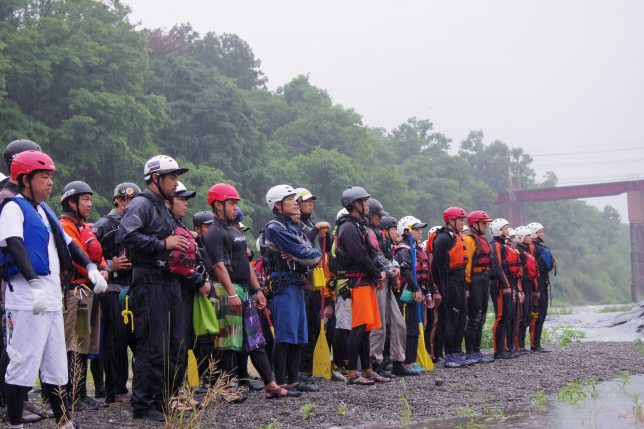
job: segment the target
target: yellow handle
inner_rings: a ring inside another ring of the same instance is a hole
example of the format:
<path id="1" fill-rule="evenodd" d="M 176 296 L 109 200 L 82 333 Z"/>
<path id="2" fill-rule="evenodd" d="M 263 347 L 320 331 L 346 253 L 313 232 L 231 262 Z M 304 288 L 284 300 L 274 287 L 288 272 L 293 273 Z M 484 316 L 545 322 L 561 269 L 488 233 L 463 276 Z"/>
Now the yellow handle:
<path id="1" fill-rule="evenodd" d="M 126 325 L 130 324 L 130 318 L 131 320 L 131 332 L 134 332 L 134 318 L 133 313 L 129 308 L 129 297 L 127 294 L 125 297 L 125 309 L 121 312 L 124 322 Z"/>

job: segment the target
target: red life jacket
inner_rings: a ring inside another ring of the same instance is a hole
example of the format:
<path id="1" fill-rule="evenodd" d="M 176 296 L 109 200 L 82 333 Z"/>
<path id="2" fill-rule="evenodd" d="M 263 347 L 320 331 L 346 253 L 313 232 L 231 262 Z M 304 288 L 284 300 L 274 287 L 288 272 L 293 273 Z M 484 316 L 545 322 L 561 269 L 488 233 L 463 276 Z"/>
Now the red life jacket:
<path id="1" fill-rule="evenodd" d="M 506 252 L 505 259 L 503 262 L 503 266 L 504 270 L 513 277 L 516 278 L 520 277 L 522 274 L 520 254 L 517 250 L 508 245 L 504 245 Z"/>
<path id="2" fill-rule="evenodd" d="M 197 258 L 197 245 L 191 233 L 184 226 L 177 226 L 174 232 L 174 235 L 182 236 L 188 240 L 188 248 L 184 253 L 179 250 L 173 250 L 170 254 L 168 262 L 168 267 L 170 271 L 181 276 L 188 277 L 194 274 L 198 259 Z"/>
<path id="3" fill-rule="evenodd" d="M 526 276 L 531 280 L 536 280 L 538 276 L 538 272 L 536 259 L 528 252 L 524 252 L 526 259 L 525 267 L 526 271 Z"/>
<path id="4" fill-rule="evenodd" d="M 489 244 L 486 239 L 482 239 L 476 234 L 472 234 L 471 237 L 475 240 L 476 246 L 476 250 L 473 256 L 472 266 L 473 268 L 484 267 L 489 267 L 491 264 L 491 256 L 492 250 Z"/>
<path id="5" fill-rule="evenodd" d="M 424 250 L 417 247 L 416 252 L 416 265 L 417 283 L 420 285 L 429 285 L 431 276 L 430 273 L 429 258 L 427 254 Z"/>
<path id="6" fill-rule="evenodd" d="M 80 238 L 84 246 L 84 250 L 85 250 L 88 256 L 91 261 L 98 264 L 102 261 L 103 257 L 103 253 L 102 248 L 100 242 L 93 231 L 87 225 L 83 225 L 80 229 Z"/>

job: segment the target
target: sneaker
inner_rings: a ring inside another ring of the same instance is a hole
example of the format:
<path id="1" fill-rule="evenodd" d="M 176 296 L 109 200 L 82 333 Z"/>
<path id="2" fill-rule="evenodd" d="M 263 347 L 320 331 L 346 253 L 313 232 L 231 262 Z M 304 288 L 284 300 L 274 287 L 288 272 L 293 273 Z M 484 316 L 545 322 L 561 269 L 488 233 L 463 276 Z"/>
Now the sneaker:
<path id="1" fill-rule="evenodd" d="M 385 370 L 382 366 L 374 362 L 373 364 L 372 362 L 372 370 L 379 375 L 386 378 L 395 378 L 395 374 L 394 376 L 391 372 Z"/>
<path id="2" fill-rule="evenodd" d="M 486 354 L 484 354 L 480 352 L 477 353 L 479 360 L 479 362 L 484 363 L 491 363 L 495 361 L 495 359 L 492 355 Z"/>
<path id="3" fill-rule="evenodd" d="M 331 380 L 334 381 L 346 382 L 346 377 L 340 372 L 336 370 L 334 370 L 332 371 Z"/>
<path id="4" fill-rule="evenodd" d="M 133 417 L 135 419 L 142 419 L 149 420 L 155 422 L 165 422 L 165 417 L 162 413 L 155 409 L 146 409 L 144 410 L 134 410 Z"/>
<path id="5" fill-rule="evenodd" d="M 295 389 L 301 392 L 316 392 L 320 391 L 320 387 L 314 384 L 309 384 L 300 382 L 295 387 Z"/>
<path id="6" fill-rule="evenodd" d="M 27 411 L 33 414 L 35 414 L 41 418 L 49 418 L 49 414 L 51 414 L 53 418 L 53 412 L 47 408 L 43 408 L 29 401 L 23 401 L 23 412 Z M 24 421 L 24 416 L 23 419 Z"/>
<path id="7" fill-rule="evenodd" d="M 416 362 L 414 363 L 413 363 L 410 369 L 418 374 L 422 374 L 426 371 L 425 370 L 421 365 Z"/>
<path id="8" fill-rule="evenodd" d="M 23 408 L 22 415 L 22 419 L 23 423 L 34 423 L 38 422 L 42 420 L 41 416 Z"/>
<path id="9" fill-rule="evenodd" d="M 540 346 L 537 347 L 530 350 L 537 353 L 549 353 L 552 351 L 544 349 Z"/>
<path id="10" fill-rule="evenodd" d="M 469 358 L 464 355 L 462 353 L 458 356 L 461 361 L 463 366 L 469 366 L 473 365 L 477 363 L 477 361 Z"/>
<path id="11" fill-rule="evenodd" d="M 264 390 L 265 387 L 263 383 L 255 380 L 243 379 L 245 380 L 240 380 L 239 385 L 247 387 L 250 391 L 260 391 Z"/>
<path id="12" fill-rule="evenodd" d="M 502 359 L 510 359 L 514 356 L 511 356 L 508 352 L 504 351 L 502 352 L 498 352 L 494 354 L 494 358 L 495 360 Z"/>
<path id="13" fill-rule="evenodd" d="M 461 359 L 455 359 L 454 356 L 449 355 L 445 357 L 444 364 L 443 364 L 445 368 L 459 368 L 463 366 L 463 365 L 460 360 Z"/>
<path id="14" fill-rule="evenodd" d="M 479 353 L 470 353 L 465 356 L 465 359 L 469 361 L 473 361 L 473 362 L 477 363 L 481 362 L 481 358 L 479 357 Z"/>
<path id="15" fill-rule="evenodd" d="M 404 366 L 402 362 L 394 362 L 392 366 L 392 373 L 393 375 L 401 377 L 418 375 L 418 374 L 412 371 L 411 371 Z"/>

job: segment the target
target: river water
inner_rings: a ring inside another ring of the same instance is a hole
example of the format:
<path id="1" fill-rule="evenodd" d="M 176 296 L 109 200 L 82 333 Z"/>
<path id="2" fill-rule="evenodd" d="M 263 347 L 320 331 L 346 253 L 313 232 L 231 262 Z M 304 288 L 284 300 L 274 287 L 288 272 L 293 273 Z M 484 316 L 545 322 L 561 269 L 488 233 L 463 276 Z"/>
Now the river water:
<path id="1" fill-rule="evenodd" d="M 594 389 L 588 386 L 577 391 L 586 396 L 577 403 L 573 403 L 555 398 L 545 400 L 541 403 L 532 405 L 529 410 L 522 412 L 517 412 L 502 416 L 498 415 L 469 417 L 439 420 L 429 423 L 410 426 L 415 429 L 436 429 L 440 428 L 469 429 L 512 429 L 531 428 L 554 429 L 593 428 L 628 429 L 637 428 L 644 428 L 644 375 L 639 375 L 624 379 L 618 379 L 598 384 Z"/>

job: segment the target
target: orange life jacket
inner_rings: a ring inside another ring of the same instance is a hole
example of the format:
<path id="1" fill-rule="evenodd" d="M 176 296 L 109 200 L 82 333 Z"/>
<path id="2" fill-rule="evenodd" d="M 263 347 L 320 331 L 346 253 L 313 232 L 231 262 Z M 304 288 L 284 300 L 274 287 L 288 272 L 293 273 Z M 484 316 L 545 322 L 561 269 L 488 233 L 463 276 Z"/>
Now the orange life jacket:
<path id="1" fill-rule="evenodd" d="M 465 267 L 468 261 L 467 250 L 466 244 L 459 234 L 454 234 L 455 242 L 453 246 L 449 251 L 450 266 L 450 270 L 454 270 Z"/>

